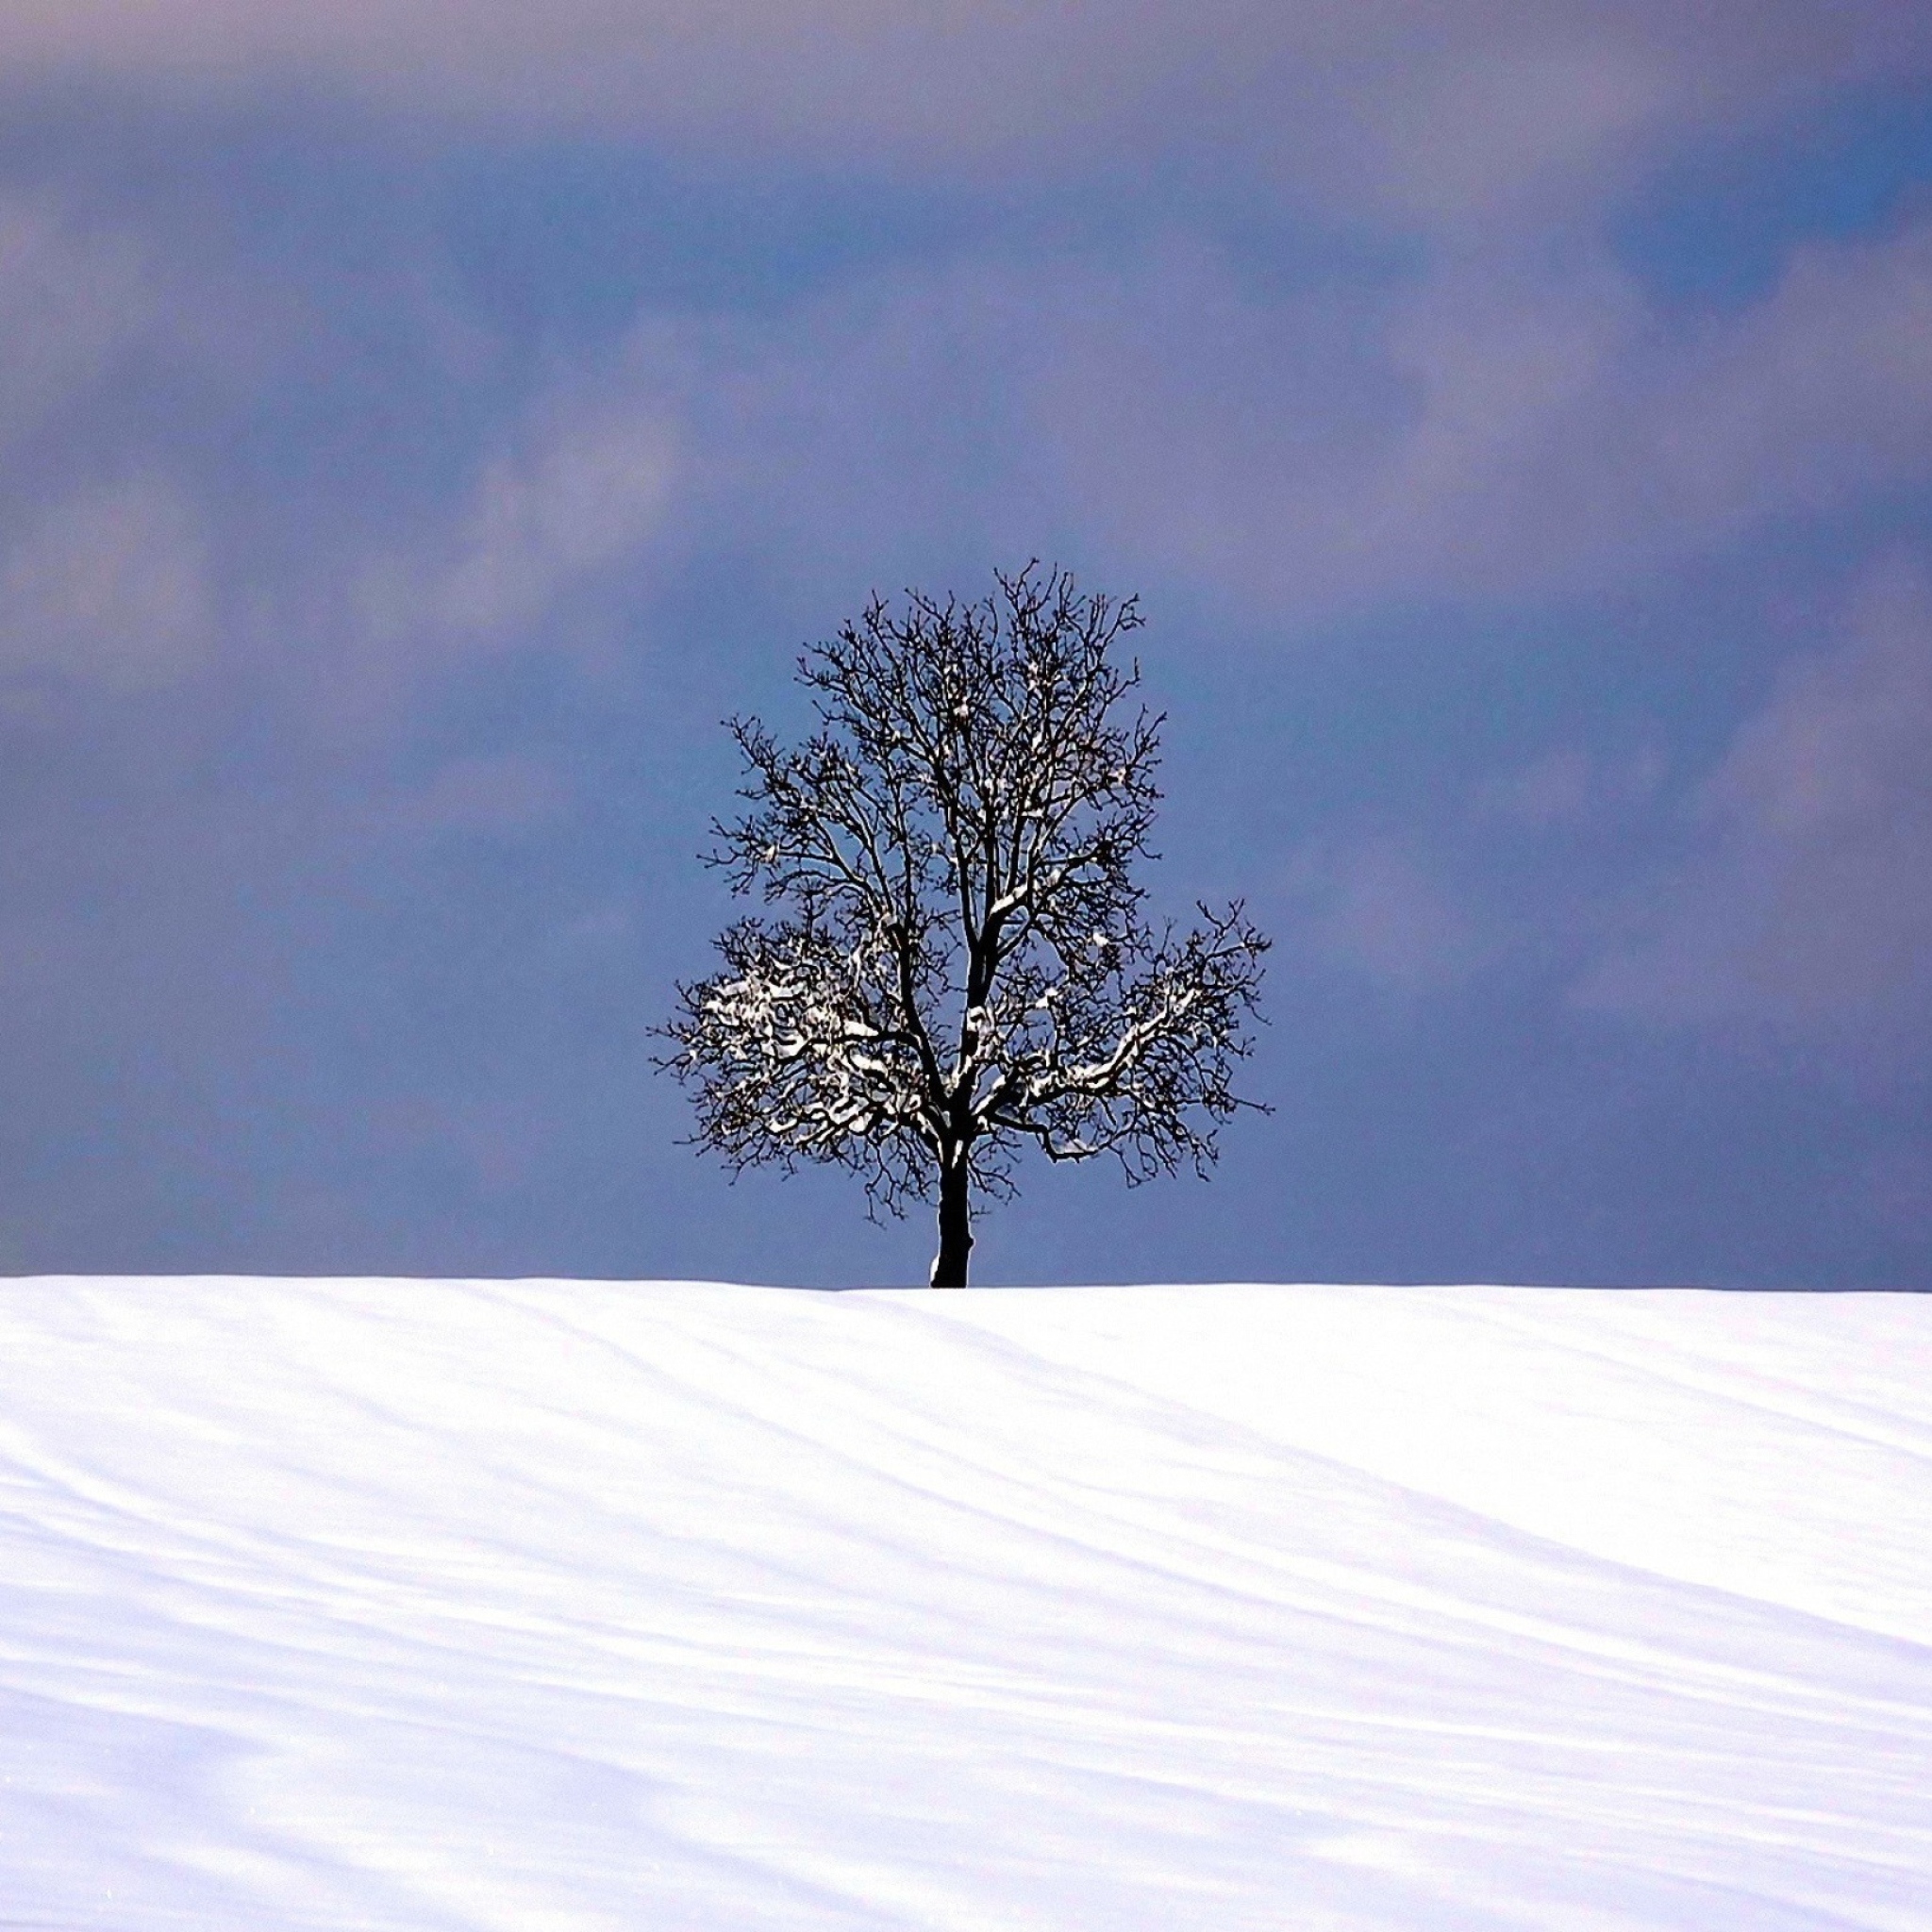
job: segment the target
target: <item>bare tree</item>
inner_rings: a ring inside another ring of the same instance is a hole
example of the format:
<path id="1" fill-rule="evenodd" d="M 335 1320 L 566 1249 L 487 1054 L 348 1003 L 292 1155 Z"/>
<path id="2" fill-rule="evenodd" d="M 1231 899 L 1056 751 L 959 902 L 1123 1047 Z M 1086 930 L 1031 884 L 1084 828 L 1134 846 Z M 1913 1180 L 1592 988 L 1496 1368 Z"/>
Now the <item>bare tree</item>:
<path id="1" fill-rule="evenodd" d="M 799 659 L 820 727 L 800 748 L 783 749 L 756 719 L 729 724 L 747 767 L 744 816 L 715 826 L 710 863 L 782 914 L 739 921 L 717 941 L 724 970 L 680 990 L 665 1065 L 695 1091 L 696 1141 L 734 1166 L 828 1161 L 862 1175 L 874 1211 L 937 1195 L 939 1234 L 933 1286 L 965 1285 L 974 1191 L 1009 1196 L 1017 1156 L 1030 1142 L 1057 1162 L 1115 1155 L 1131 1183 L 1215 1159 L 1215 1125 L 1248 1106 L 1232 1089 L 1269 942 L 1233 904 L 1187 932 L 1147 922 L 1134 867 L 1150 853 L 1161 719 L 1132 703 L 1140 667 L 1116 663 L 1113 648 L 1142 622 L 1136 600 L 1079 594 L 1069 575 L 1030 565 L 978 604 L 910 594 L 901 613 L 875 598 L 859 620 Z"/>

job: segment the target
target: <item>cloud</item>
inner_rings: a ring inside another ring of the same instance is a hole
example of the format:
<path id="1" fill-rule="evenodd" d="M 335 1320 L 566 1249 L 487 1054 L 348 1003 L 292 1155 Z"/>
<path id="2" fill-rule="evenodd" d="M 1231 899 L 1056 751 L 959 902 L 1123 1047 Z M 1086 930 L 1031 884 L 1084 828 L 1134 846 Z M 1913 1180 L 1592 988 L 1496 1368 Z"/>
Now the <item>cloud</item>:
<path id="1" fill-rule="evenodd" d="M 1474 826 L 1517 829 L 1532 834 L 1558 832 L 1568 827 L 1584 828 L 1625 819 L 1655 796 L 1666 774 L 1666 759 L 1657 745 L 1646 743 L 1620 758 L 1593 755 L 1575 745 L 1560 746 L 1540 755 L 1525 765 L 1487 778 L 1477 787 L 1469 820 Z"/>
<path id="2" fill-rule="evenodd" d="M 214 612 L 208 547 L 197 513 L 182 489 L 162 474 L 148 472 L 92 487 L 51 507 L 27 526 L 0 559 L 0 675 L 16 679 L 52 676 L 118 693 L 170 684 L 198 665 L 209 645 Z"/>
<path id="3" fill-rule="evenodd" d="M 1496 948 L 1425 855 L 1392 836 L 1382 834 L 1304 852 L 1290 872 L 1290 895 L 1301 909 L 1306 941 L 1329 961 L 1393 991 L 1416 994 L 1459 982 L 1480 968 Z"/>
<path id="4" fill-rule="evenodd" d="M 612 131 L 720 159 L 763 157 L 875 171 L 1076 172 L 1186 149 L 1241 156 L 1247 168 L 1340 203 L 1376 208 L 1407 219 L 1463 216 L 1559 183 L 1609 180 L 1634 144 L 1665 145 L 1685 128 L 1886 74 L 1924 74 L 1932 35 L 1922 12 L 1889 0 L 1764 0 L 1745 12 L 1631 0 L 1610 7 L 1563 0 L 1153 0 L 1101 9 L 1041 0 L 933 0 L 921 8 L 876 0 L 563 0 L 534 9 L 519 0 L 13 0 L 0 72 L 16 86 L 100 79 L 175 93 L 333 87 L 407 114 L 491 116 Z"/>
<path id="5" fill-rule="evenodd" d="M 1646 933 L 1599 964 L 1577 988 L 1578 1004 L 1641 1019 L 1690 1024 L 1738 1021 L 1812 1030 L 1852 1028 L 1877 1041 L 1922 1037 L 1932 1008 L 1932 580 L 1918 562 L 1893 561 L 1864 584 L 1834 645 L 1786 666 L 1766 704 L 1745 723 L 1693 806 L 1691 854 L 1655 891 Z"/>
<path id="6" fill-rule="evenodd" d="M 1173 234 L 1129 251 L 964 249 L 849 277 L 824 293 L 758 315 L 647 310 L 617 352 L 550 363 L 549 386 L 521 393 L 500 361 L 446 373 L 447 392 L 403 394 L 418 364 L 370 365 L 356 391 L 379 398 L 346 446 L 377 453 L 391 437 L 459 434 L 369 512 L 343 487 L 341 466 L 310 465 L 275 501 L 243 502 L 197 473 L 199 510 L 177 484 L 179 419 L 119 412 L 108 371 L 125 343 L 155 330 L 155 249 L 118 233 L 76 231 L 43 201 L 15 205 L 15 282 L 17 359 L 84 459 L 124 479 L 108 489 L 53 475 L 13 493 L 5 661 L 104 680 L 178 676 L 208 615 L 209 554 L 231 562 L 259 648 L 342 669 L 338 691 L 397 695 L 440 667 L 554 642 L 558 612 L 639 597 L 706 548 L 743 548 L 769 576 L 808 576 L 828 595 L 1046 547 L 1103 577 L 1191 582 L 1289 627 L 1412 602 L 1523 600 L 1633 582 L 1803 518 L 1845 513 L 1932 476 L 1932 226 L 1801 249 L 1762 302 L 1689 320 L 1661 311 L 1606 257 L 1444 252 L 1410 279 L 1268 292 L 1218 246 Z M 257 361 L 228 393 L 201 383 L 211 433 L 188 461 L 252 436 L 263 401 L 316 381 L 315 321 L 259 296 Z M 448 291 L 427 274 L 380 282 L 397 333 L 445 325 Z M 246 263 L 223 267 L 219 304 L 247 303 Z M 189 291 L 166 296 L 165 330 L 193 328 Z M 439 502 L 421 486 L 462 477 Z"/>
<path id="7" fill-rule="evenodd" d="M 1874 241 L 1807 247 L 1757 306 L 1685 322 L 1657 310 L 1632 277 L 1600 256 L 1553 271 L 1510 258 L 1459 258 L 1404 285 L 1261 294 L 1216 247 L 1172 235 L 1123 260 L 1075 252 L 1048 260 L 980 251 L 875 272 L 764 317 L 646 312 L 606 365 L 522 402 L 474 462 L 463 497 L 377 554 L 350 564 L 352 628 L 375 653 L 435 662 L 525 637 L 564 599 L 713 543 L 757 550 L 762 570 L 850 581 L 1062 545 L 1102 571 L 1194 581 L 1273 620 L 1300 625 L 1409 602 L 1527 600 L 1627 585 L 1804 519 L 1847 513 L 1932 476 L 1932 224 Z"/>
<path id="8" fill-rule="evenodd" d="M 378 256 L 344 315 L 325 308 L 248 253 L 181 247 L 165 216 L 109 216 L 75 192 L 0 193 L 0 678 L 11 711 L 50 685 L 119 696 L 159 690 L 219 659 L 232 701 L 256 704 L 278 691 L 316 722 L 335 724 L 420 691 L 422 677 L 481 654 L 528 647 L 558 607 L 586 587 L 609 583 L 648 546 L 672 508 L 678 466 L 675 416 L 645 371 L 551 362 L 545 384 L 520 388 L 470 339 L 454 345 L 450 291 L 418 257 Z M 227 700 L 209 686 L 208 725 Z"/>
<path id="9" fill-rule="evenodd" d="M 593 396 L 542 400 L 507 437 L 511 444 L 485 457 L 463 502 L 447 524 L 363 563 L 354 585 L 355 627 L 366 644 L 387 651 L 404 645 L 429 660 L 525 633 L 572 590 L 631 559 L 659 528 L 671 503 L 676 470 L 675 423 L 658 396 L 606 384 Z"/>
<path id="10" fill-rule="evenodd" d="M 78 231 L 48 196 L 0 192 L 0 451 L 36 431 L 63 405 L 96 383 L 114 359 L 152 324 L 158 298 L 144 247 L 129 234 Z"/>
<path id="11" fill-rule="evenodd" d="M 415 475 L 466 479 L 441 503 L 398 500 L 358 519 L 336 468 L 310 466 L 276 505 L 204 504 L 238 520 L 198 540 L 252 565 L 258 634 L 348 663 L 362 686 L 532 642 L 566 601 L 638 584 L 637 565 L 723 543 L 758 549 L 762 568 L 849 580 L 1055 547 L 1137 581 L 1188 579 L 1289 625 L 1408 601 L 1524 599 L 1630 580 L 1798 517 L 1837 513 L 1932 475 L 1932 225 L 1876 241 L 1802 249 L 1768 300 L 1689 324 L 1660 312 L 1607 257 L 1570 252 L 1558 263 L 1508 244 L 1441 251 L 1411 279 L 1269 292 L 1221 248 L 1174 234 L 1124 251 L 980 248 L 849 277 L 826 293 L 759 316 L 648 312 L 616 358 L 529 395 L 491 358 L 447 377 L 461 399 L 384 391 L 421 368 L 371 362 L 343 392 L 382 399 L 343 445 L 374 458 L 388 437 L 477 436 L 471 449 L 437 449 Z M 77 227 L 42 197 L 0 204 L 0 425 L 59 421 L 63 444 L 124 475 L 174 475 L 180 422 L 136 411 L 122 430 L 107 372 L 142 333 L 216 328 L 201 311 L 247 308 L 258 344 L 246 377 L 202 406 L 231 446 L 255 434 L 263 398 L 341 377 L 323 317 L 284 306 L 245 261 L 222 265 L 220 291 L 166 281 L 158 242 Z M 1393 115 L 1383 136 L 1391 168 L 1417 173 L 1448 138 L 1552 147 L 1526 125 L 1547 115 L 1587 146 L 1641 112 L 1648 61 L 1689 58 L 1648 14 L 1593 25 L 1560 9 L 1531 33 L 1509 9 L 1454 8 L 1418 63 L 1377 68 L 1389 102 L 1438 86 L 1437 106 Z M 182 11 L 184 59 L 214 22 L 250 75 L 278 47 L 352 61 L 383 23 L 431 50 L 447 16 L 401 7 L 291 10 Z M 42 607 L 86 576 L 38 525 L 9 547 L 21 574 L 8 661 L 109 662 Z M 125 623 L 129 664 L 186 663 L 195 564 L 188 522 L 133 505 L 128 531 L 178 540 L 144 623 Z M 118 22 L 133 59 L 159 15 L 84 7 L 28 16 L 54 63 L 121 58 L 88 36 Z M 1350 26 L 1300 8 L 1293 44 L 1367 69 L 1420 30 L 1399 7 Z M 421 263 L 370 284 L 397 335 L 448 325 L 449 288 Z M 1733 52 L 1752 88 L 1797 57 L 1841 64 L 1805 8 L 1773 8 L 1766 52 Z M 838 31 L 893 39 L 885 13 L 836 8 Z M 710 44 L 715 21 L 665 15 L 667 43 Z M 482 52 L 523 19 L 480 7 L 471 22 Z M 617 33 L 617 15 L 564 12 L 561 36 Z M 1076 33 L 1077 22 L 1020 9 L 1025 31 Z M 1132 16 L 1133 33 L 1167 33 L 1170 17 L 1158 8 Z M 79 487 L 59 475 L 31 479 L 35 499 Z M 282 519 L 279 551 L 241 532 Z M 968 42 L 985 27 L 970 9 L 952 27 Z"/>
<path id="12" fill-rule="evenodd" d="M 1466 40 L 1436 59 L 1423 59 L 1410 76 L 1392 75 L 1367 115 L 1358 159 L 1377 196 L 1391 211 L 1452 220 L 1540 197 L 1555 179 L 1573 179 L 1614 158 L 1618 148 L 1672 118 L 1690 78 L 1681 61 L 1636 39 L 1585 33 L 1560 23 L 1520 39 L 1514 34 Z"/>
<path id="13" fill-rule="evenodd" d="M 1877 242 L 1814 244 L 1796 252 L 1772 298 L 1725 325 L 1711 325 L 1679 356 L 1657 354 L 1638 449 L 1654 453 L 1659 523 L 1683 520 L 1694 529 L 1723 531 L 1768 516 L 1832 512 L 1864 492 L 1923 478 L 1932 467 L 1932 225 L 1924 224 Z"/>
<path id="14" fill-rule="evenodd" d="M 1210 250 L 1176 242 L 1126 274 L 1046 298 L 1036 377 L 1038 420 L 1060 456 L 1065 490 L 1115 549 L 1221 583 L 1257 606 L 1304 617 L 1408 598 L 1521 597 L 1598 587 L 1743 541 L 1781 521 L 1850 511 L 1887 491 L 1932 478 L 1932 225 L 1876 241 L 1814 245 L 1796 253 L 1778 287 L 1757 307 L 1684 323 L 1657 311 L 1631 277 L 1601 258 L 1557 274 L 1484 258 L 1460 260 L 1399 291 L 1258 297 Z"/>

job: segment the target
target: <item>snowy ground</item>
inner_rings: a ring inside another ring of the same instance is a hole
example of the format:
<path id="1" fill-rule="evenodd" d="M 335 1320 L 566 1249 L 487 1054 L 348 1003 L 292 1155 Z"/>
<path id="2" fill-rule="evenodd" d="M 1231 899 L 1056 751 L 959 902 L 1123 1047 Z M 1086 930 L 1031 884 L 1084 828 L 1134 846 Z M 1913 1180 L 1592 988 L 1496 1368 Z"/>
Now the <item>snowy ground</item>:
<path id="1" fill-rule="evenodd" d="M 1525 1927 L 1550 1932 L 1932 1926 L 1932 1298 L 1240 1288 L 818 1294 L 702 1286 L 130 1281 L 0 1283 L 0 1926 L 545 1932 L 852 1927 L 1132 1932 Z"/>

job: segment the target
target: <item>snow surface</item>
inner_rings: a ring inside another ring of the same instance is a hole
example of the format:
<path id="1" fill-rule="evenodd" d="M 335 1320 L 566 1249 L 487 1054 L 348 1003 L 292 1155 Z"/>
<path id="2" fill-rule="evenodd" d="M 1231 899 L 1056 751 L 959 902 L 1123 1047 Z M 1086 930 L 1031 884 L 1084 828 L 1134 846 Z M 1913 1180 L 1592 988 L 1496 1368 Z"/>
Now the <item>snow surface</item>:
<path id="1" fill-rule="evenodd" d="M 825 1294 L 676 1284 L 43 1280 L 0 1285 L 0 1926 L 604 1930 L 608 1928 L 1897 1928 L 1932 1927 L 1932 1298 L 1538 1291 L 1213 1288 Z"/>

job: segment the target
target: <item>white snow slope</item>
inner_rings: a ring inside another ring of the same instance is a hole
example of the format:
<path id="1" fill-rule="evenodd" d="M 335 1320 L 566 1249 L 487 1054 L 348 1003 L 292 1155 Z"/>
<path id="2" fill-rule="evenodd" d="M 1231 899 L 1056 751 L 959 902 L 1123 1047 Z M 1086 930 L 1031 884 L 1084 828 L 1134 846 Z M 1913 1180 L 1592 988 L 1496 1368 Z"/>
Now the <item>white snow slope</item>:
<path id="1" fill-rule="evenodd" d="M 912 1927 L 981 1932 L 1380 1928 L 1912 1928 L 1932 1927 L 1932 1298 L 1538 1291 L 1208 1288 L 821 1294 L 697 1285 L 46 1279 L 0 1285 L 0 1927 L 557 1931 Z"/>

